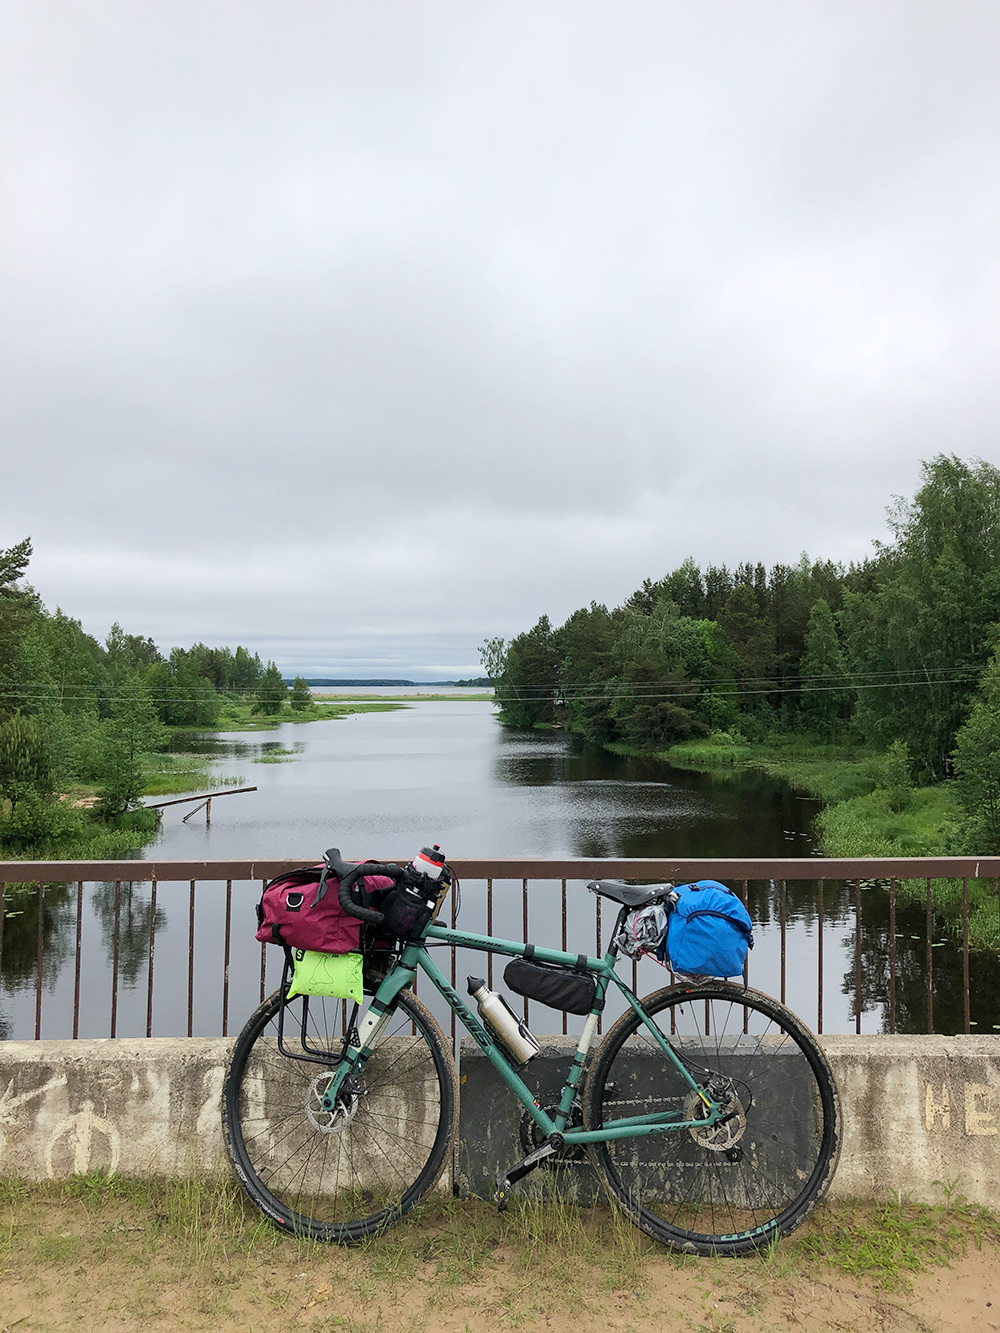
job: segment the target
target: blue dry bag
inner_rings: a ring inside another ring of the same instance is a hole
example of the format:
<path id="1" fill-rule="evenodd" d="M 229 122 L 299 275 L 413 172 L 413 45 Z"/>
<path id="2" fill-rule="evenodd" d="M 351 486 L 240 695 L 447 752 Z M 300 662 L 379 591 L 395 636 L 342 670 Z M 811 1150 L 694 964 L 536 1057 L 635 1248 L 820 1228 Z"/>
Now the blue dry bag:
<path id="1" fill-rule="evenodd" d="M 662 960 L 676 972 L 694 976 L 704 975 L 724 978 L 742 974 L 748 948 L 753 948 L 752 921 L 742 901 L 728 888 L 715 880 L 704 880 L 674 887 L 678 900 L 669 915 Z"/>

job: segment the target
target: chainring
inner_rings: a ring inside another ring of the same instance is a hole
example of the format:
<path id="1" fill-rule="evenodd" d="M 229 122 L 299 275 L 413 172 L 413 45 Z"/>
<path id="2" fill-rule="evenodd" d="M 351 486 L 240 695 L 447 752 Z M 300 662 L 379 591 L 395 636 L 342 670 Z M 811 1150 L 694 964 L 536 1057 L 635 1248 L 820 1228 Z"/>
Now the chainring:
<path id="1" fill-rule="evenodd" d="M 525 1157 L 546 1143 L 547 1137 L 526 1110 L 521 1117 L 519 1129 L 519 1138 Z M 583 1144 L 565 1144 L 553 1155 L 543 1160 L 541 1167 L 550 1168 L 562 1164 L 585 1160 L 586 1150 Z M 582 1109 L 578 1102 L 574 1102 L 566 1129 L 583 1128 Z M 543 1108 L 550 1119 L 555 1117 L 559 1110 L 558 1106 L 553 1105 Z"/>

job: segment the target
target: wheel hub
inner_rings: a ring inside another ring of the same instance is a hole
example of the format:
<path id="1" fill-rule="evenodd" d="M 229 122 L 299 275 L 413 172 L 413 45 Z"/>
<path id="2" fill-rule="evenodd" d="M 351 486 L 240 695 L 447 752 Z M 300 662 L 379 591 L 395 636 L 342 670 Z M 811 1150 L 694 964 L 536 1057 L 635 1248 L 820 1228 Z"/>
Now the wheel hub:
<path id="1" fill-rule="evenodd" d="M 307 1118 L 317 1131 L 323 1133 L 338 1133 L 352 1121 L 358 1109 L 361 1094 L 355 1086 L 347 1093 L 342 1089 L 332 1106 L 328 1104 L 327 1095 L 334 1077 L 334 1071 L 324 1071 L 316 1076 L 308 1086 L 305 1107 Z"/>
<path id="2" fill-rule="evenodd" d="M 733 1089 L 729 1089 L 720 1099 L 720 1119 L 704 1128 L 696 1127 L 688 1130 L 694 1142 L 703 1148 L 716 1152 L 728 1152 L 734 1149 L 745 1133 L 747 1124 L 745 1109 Z M 685 1102 L 684 1110 L 685 1118 L 691 1120 L 706 1119 L 707 1109 L 699 1096 L 692 1092 Z"/>

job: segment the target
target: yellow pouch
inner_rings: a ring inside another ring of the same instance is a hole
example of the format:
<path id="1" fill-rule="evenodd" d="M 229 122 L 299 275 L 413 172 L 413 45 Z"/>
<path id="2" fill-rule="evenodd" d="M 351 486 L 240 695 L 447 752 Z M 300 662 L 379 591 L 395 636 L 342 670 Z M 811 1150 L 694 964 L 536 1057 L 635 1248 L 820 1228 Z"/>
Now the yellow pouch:
<path id="1" fill-rule="evenodd" d="M 286 998 L 298 995 L 321 996 L 354 1000 L 360 1004 L 363 996 L 363 956 L 359 952 L 335 955 L 295 948 L 293 952 L 294 965 L 292 982 Z"/>

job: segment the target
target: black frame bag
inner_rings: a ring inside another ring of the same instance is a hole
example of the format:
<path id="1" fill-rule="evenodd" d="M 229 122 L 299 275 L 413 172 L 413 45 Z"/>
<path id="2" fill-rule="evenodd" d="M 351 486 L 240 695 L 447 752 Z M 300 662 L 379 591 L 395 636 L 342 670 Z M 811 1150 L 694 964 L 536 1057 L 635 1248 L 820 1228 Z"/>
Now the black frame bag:
<path id="1" fill-rule="evenodd" d="M 524 956 L 513 959 L 504 970 L 504 981 L 511 991 L 521 996 L 561 1011 L 581 1015 L 589 1014 L 594 1007 L 596 992 L 596 977 L 586 966 L 586 955 L 580 955 L 575 967 L 531 961 L 534 950 L 534 945 L 528 945 Z"/>

